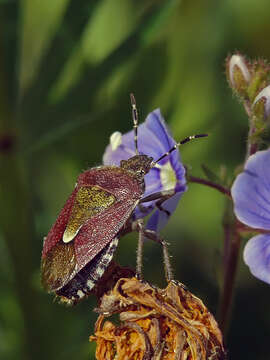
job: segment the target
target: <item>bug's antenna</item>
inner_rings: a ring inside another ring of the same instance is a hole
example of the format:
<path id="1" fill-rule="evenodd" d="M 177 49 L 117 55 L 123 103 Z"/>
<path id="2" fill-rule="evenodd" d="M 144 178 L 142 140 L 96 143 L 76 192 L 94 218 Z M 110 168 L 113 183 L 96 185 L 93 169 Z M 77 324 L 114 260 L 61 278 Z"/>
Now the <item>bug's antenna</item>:
<path id="1" fill-rule="evenodd" d="M 151 168 L 153 167 L 160 161 L 166 157 L 180 146 L 194 139 L 199 138 L 206 137 L 209 135 L 207 134 L 196 134 L 198 135 L 194 135 L 187 137 L 181 141 L 175 144 L 169 151 L 164 154 L 158 159 L 152 163 Z"/>
<path id="2" fill-rule="evenodd" d="M 131 103 L 132 109 L 132 117 L 133 121 L 134 137 L 135 149 L 136 155 L 139 155 L 138 148 L 138 113 L 136 105 L 136 101 L 133 93 L 131 93 L 130 96 Z"/>

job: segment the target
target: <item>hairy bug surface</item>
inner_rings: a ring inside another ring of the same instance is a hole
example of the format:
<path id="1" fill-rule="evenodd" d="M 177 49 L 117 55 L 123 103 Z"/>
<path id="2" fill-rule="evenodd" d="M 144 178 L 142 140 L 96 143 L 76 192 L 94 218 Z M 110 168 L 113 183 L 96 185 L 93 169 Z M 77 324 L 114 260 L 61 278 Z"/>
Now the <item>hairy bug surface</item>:
<path id="1" fill-rule="evenodd" d="M 129 228 L 139 232 L 136 275 L 141 276 L 142 266 L 142 250 L 143 238 L 147 237 L 162 244 L 163 248 L 166 274 L 168 280 L 172 278 L 166 244 L 154 231 L 145 229 L 141 218 L 132 225 L 132 217 L 136 207 L 155 199 L 155 203 L 162 211 L 162 203 L 175 195 L 175 189 L 167 189 L 163 191 L 158 191 L 144 197 L 145 189 L 144 176 L 161 161 L 168 156 L 181 145 L 193 139 L 208 136 L 204 134 L 190 136 L 175 145 L 157 159 L 144 154 L 140 154 L 138 148 L 138 119 L 135 98 L 131 95 L 132 112 L 136 155 L 120 162 L 120 166 L 112 165 L 106 165 L 92 168 L 79 175 L 75 188 L 65 204 L 56 221 L 44 241 L 41 263 L 42 277 L 42 283 L 46 290 L 59 296 L 63 302 L 72 304 L 88 295 L 103 275 L 112 260 L 114 252 L 118 244 L 118 240 Z"/>

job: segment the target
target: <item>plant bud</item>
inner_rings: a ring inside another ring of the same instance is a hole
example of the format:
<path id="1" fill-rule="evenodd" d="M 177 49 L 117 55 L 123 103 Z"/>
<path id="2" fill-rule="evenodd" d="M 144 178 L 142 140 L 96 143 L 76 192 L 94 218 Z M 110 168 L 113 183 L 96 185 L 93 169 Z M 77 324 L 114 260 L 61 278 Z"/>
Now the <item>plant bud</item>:
<path id="1" fill-rule="evenodd" d="M 238 95 L 246 97 L 247 95 L 247 89 L 249 85 L 251 79 L 251 75 L 249 69 L 249 65 L 243 56 L 239 54 L 235 54 L 228 58 L 226 62 L 227 74 L 228 79 L 231 86 L 236 92 Z"/>
<path id="2" fill-rule="evenodd" d="M 260 91 L 258 95 L 256 97 L 253 103 L 253 107 L 255 116 L 259 118 L 266 119 L 269 117 L 270 113 L 270 85 L 268 85 Z"/>

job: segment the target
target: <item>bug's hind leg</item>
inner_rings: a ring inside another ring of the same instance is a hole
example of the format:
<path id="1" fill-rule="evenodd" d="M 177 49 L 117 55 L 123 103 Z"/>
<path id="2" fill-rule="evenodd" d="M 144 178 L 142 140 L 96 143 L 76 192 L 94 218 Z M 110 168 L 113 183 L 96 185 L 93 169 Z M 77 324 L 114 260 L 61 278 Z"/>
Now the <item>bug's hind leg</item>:
<path id="1" fill-rule="evenodd" d="M 136 268 L 136 276 L 140 279 L 142 279 L 142 271 L 143 263 L 142 265 L 143 254 L 144 236 L 144 224 L 143 219 L 140 219 L 136 222 L 138 234 L 138 245 L 137 249 Z"/>
<path id="2" fill-rule="evenodd" d="M 137 260 L 136 273 L 139 278 L 142 278 L 142 271 L 143 247 L 144 237 L 159 243 L 162 247 L 163 251 L 163 258 L 164 264 L 165 274 L 167 281 L 169 281 L 173 280 L 173 273 L 172 268 L 170 262 L 170 256 L 168 250 L 168 245 L 166 241 L 159 236 L 156 232 L 151 230 L 145 229 L 144 224 L 142 219 L 140 219 L 133 223 L 133 230 L 137 231 L 139 234 L 137 254 Z"/>
<path id="3" fill-rule="evenodd" d="M 163 239 L 154 231 L 146 229 L 144 231 L 144 236 L 151 240 L 155 241 L 161 244 L 163 252 L 163 257 L 165 274 L 167 281 L 169 281 L 173 280 L 173 272 L 170 261 L 170 257 L 168 249 L 168 243 Z"/>

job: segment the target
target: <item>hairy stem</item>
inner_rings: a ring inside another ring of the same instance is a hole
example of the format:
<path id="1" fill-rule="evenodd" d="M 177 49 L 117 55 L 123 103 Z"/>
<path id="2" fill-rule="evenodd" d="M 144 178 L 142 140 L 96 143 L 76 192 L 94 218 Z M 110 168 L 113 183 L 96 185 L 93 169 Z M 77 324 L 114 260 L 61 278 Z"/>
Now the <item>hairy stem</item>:
<path id="1" fill-rule="evenodd" d="M 197 177 L 193 177 L 195 176 L 188 175 L 187 178 L 189 182 L 197 183 L 200 184 L 205 185 L 209 187 L 213 188 L 226 195 L 230 198 L 231 198 L 231 194 L 229 189 L 226 188 L 221 185 L 208 180 Z"/>
<path id="2" fill-rule="evenodd" d="M 255 131 L 255 129 L 253 125 L 252 124 L 252 119 L 249 120 L 250 124 L 250 127 L 248 135 L 247 146 L 246 157 L 245 161 L 247 161 L 249 157 L 250 156 L 255 153 L 257 152 L 258 148 L 258 144 L 252 142 L 251 140 L 253 135 Z"/>

